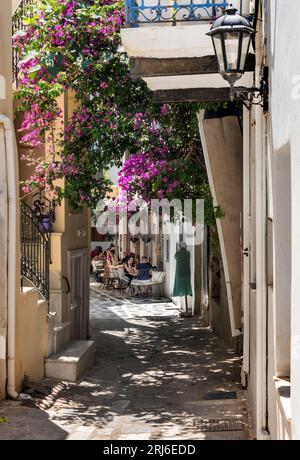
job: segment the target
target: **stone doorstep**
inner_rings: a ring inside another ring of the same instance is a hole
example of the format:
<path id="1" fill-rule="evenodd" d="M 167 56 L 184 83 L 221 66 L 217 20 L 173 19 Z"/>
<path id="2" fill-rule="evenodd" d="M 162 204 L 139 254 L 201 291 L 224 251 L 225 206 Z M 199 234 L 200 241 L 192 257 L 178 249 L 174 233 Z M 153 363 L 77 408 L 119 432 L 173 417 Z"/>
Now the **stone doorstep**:
<path id="1" fill-rule="evenodd" d="M 71 323 L 69 322 L 71 321 L 66 321 L 68 322 L 63 322 L 58 325 L 57 324 L 54 328 L 54 334 L 57 335 L 61 333 L 64 329 L 69 327 Z"/>
<path id="2" fill-rule="evenodd" d="M 60 351 L 45 359 L 45 376 L 58 379 L 76 382 L 83 373 L 89 368 L 93 366 L 95 359 L 95 353 L 96 349 L 94 341 L 83 341 L 78 340 L 70 342 Z"/>
<path id="3" fill-rule="evenodd" d="M 48 301 L 45 301 L 47 300 L 40 298 L 42 299 L 39 299 L 37 303 L 38 303 L 38 307 L 41 307 L 45 305 L 48 305 Z"/>
<path id="4" fill-rule="evenodd" d="M 54 337 L 54 353 L 57 353 L 64 348 L 69 341 L 70 337 L 70 323 L 68 320 L 67 322 L 63 322 L 58 325 L 54 326 L 54 331 L 53 329 Z"/>

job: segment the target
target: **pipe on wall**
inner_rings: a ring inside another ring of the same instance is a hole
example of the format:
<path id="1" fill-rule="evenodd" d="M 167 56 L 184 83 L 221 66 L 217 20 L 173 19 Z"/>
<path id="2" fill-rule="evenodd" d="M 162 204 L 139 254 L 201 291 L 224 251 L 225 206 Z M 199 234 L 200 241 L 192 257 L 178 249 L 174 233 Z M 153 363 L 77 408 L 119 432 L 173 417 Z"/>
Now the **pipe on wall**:
<path id="1" fill-rule="evenodd" d="M 243 244 L 244 250 L 248 247 L 250 250 L 250 231 L 249 227 L 250 223 L 249 221 L 250 211 L 250 177 L 250 113 L 245 106 L 243 109 L 243 184 L 244 191 L 243 196 Z M 242 296 L 243 300 L 243 352 L 242 381 L 243 387 L 247 387 L 246 375 L 248 375 L 250 370 L 249 356 L 250 354 L 250 310 L 249 306 L 250 298 L 249 284 L 250 280 L 250 271 L 249 255 L 245 253 L 243 264 L 244 267 L 243 272 L 243 292 Z"/>
<path id="2" fill-rule="evenodd" d="M 16 280 L 17 226 L 17 180 L 16 178 L 17 164 L 14 129 L 13 123 L 9 117 L 0 114 L 0 122 L 3 126 L 5 135 L 5 149 L 7 173 L 8 193 L 8 269 L 8 281 L 7 316 L 8 320 L 7 339 L 7 394 L 14 399 L 18 397 L 16 390 L 15 368 L 16 346 Z"/>

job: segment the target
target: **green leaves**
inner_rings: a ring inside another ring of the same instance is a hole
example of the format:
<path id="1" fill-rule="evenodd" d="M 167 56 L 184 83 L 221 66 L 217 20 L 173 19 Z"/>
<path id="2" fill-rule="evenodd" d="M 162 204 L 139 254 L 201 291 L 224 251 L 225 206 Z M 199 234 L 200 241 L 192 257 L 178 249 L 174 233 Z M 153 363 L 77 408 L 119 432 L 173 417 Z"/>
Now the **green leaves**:
<path id="1" fill-rule="evenodd" d="M 22 20 L 23 24 L 26 26 L 34 26 L 36 22 L 38 19 L 38 15 L 34 15 L 36 16 L 28 17 L 24 17 Z"/>
<path id="2" fill-rule="evenodd" d="M 40 60 L 41 64 L 45 67 L 50 74 L 51 76 L 56 77 L 59 72 L 64 61 L 64 57 L 62 53 L 60 52 L 51 51 L 47 52 L 45 51 L 42 55 Z"/>
<path id="3" fill-rule="evenodd" d="M 103 64 L 108 64 L 115 59 L 115 54 L 110 50 L 106 50 L 102 52 L 99 58 L 99 62 Z"/>
<path id="4" fill-rule="evenodd" d="M 202 158 L 202 153 L 196 113 L 200 109 L 200 104 L 172 104 L 164 115 L 160 106 L 153 101 L 153 95 L 142 80 L 131 81 L 129 69 L 129 59 L 120 41 L 120 26 L 124 18 L 124 1 L 118 1 L 107 6 L 100 0 L 78 0 L 66 11 L 68 3 L 55 0 L 40 0 L 32 5 L 29 17 L 25 19 L 31 34 L 20 32 L 20 40 L 24 37 L 24 83 L 19 87 L 16 97 L 22 103 L 18 106 L 26 112 L 26 128 L 30 140 L 45 133 L 53 149 L 53 156 L 56 160 L 55 167 L 49 163 L 43 166 L 43 178 L 36 171 L 29 182 L 32 187 L 44 187 L 57 195 L 58 199 L 67 198 L 73 209 L 80 210 L 84 204 L 94 208 L 99 199 L 107 195 L 111 185 L 107 177 L 99 177 L 99 171 L 107 169 L 111 165 L 121 166 L 124 153 L 158 155 L 167 160 L 165 167 L 157 165 L 159 170 L 154 179 L 148 180 L 136 171 L 132 176 L 130 192 L 144 193 L 156 197 L 161 189 L 168 190 L 168 184 L 177 184 L 167 192 L 169 198 L 197 197 L 204 198 L 208 204 L 206 211 L 206 222 L 214 222 L 214 210 L 203 164 L 193 158 Z M 64 120 L 66 131 L 60 131 L 57 117 L 59 113 L 58 98 L 67 89 L 76 95 L 76 109 L 71 120 Z M 57 187 L 55 180 L 64 177 L 65 188 Z M 135 122 L 136 113 L 141 113 L 141 122 Z M 149 164 L 145 164 L 143 173 L 149 172 Z M 150 130 L 158 126 L 156 135 Z M 35 114 L 36 107 L 40 110 L 39 117 Z"/>
<path id="5" fill-rule="evenodd" d="M 20 66 L 24 64 L 26 64 L 31 60 L 36 58 L 38 53 L 36 52 L 38 51 L 30 50 L 30 52 L 29 52 L 23 56 L 19 63 Z"/>
<path id="6" fill-rule="evenodd" d="M 32 67 L 28 70 L 28 74 L 32 80 L 33 79 L 36 78 L 38 71 L 41 70 L 41 65 L 36 65 Z"/>
<path id="7" fill-rule="evenodd" d="M 78 62 L 81 69 L 81 70 L 85 70 L 88 66 L 92 65 L 92 61 L 87 58 L 86 59 L 78 60 L 76 61 Z"/>

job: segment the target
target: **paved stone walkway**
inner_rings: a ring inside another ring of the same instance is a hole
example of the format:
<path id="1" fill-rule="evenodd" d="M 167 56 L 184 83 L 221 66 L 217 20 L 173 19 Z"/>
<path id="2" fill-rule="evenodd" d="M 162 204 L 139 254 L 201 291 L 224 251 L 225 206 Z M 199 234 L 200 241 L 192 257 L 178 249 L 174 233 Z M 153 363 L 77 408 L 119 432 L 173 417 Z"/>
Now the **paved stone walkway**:
<path id="1" fill-rule="evenodd" d="M 0 404 L 0 417 L 6 417 L 9 421 L 0 424 L 0 439 L 56 439 L 143 440 L 180 439 L 196 440 L 207 439 L 249 439 L 245 392 L 240 388 L 239 379 L 241 361 L 234 351 L 226 346 L 223 341 L 203 326 L 198 318 L 179 318 L 178 311 L 172 303 L 136 303 L 102 291 L 94 285 L 92 289 L 91 308 L 91 332 L 97 346 L 96 364 L 76 384 L 44 378 L 42 383 L 50 395 L 29 402 L 9 401 Z M 236 392 L 236 399 L 207 400 L 209 392 Z"/>

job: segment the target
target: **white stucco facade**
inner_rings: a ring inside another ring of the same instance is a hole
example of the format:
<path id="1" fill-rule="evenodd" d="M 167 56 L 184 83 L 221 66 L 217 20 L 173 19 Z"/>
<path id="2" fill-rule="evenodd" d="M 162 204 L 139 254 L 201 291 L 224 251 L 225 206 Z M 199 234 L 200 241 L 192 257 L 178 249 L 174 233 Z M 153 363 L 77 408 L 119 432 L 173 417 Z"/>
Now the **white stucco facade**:
<path id="1" fill-rule="evenodd" d="M 249 343 L 244 349 L 248 379 L 250 402 L 255 423 L 257 437 L 261 439 L 300 439 L 300 310 L 299 306 L 300 234 L 299 204 L 300 196 L 299 178 L 300 174 L 300 137 L 299 133 L 300 111 L 299 100 L 300 64 L 293 50 L 299 49 L 300 37 L 298 28 L 291 28 L 290 24 L 300 20 L 300 12 L 292 1 L 277 0 L 276 2 L 263 1 L 261 12 L 262 25 L 257 35 L 256 59 L 257 63 L 256 76 L 258 80 L 262 64 L 269 67 L 269 112 L 264 114 L 259 107 L 252 107 L 248 120 L 244 115 L 244 133 L 250 140 L 245 144 L 250 166 L 244 173 L 244 182 L 248 181 L 248 191 L 251 203 L 247 211 L 250 218 L 250 241 L 251 257 L 249 279 L 244 280 L 244 298 L 249 298 L 250 309 L 246 323 Z M 247 350 L 250 355 L 250 367 L 248 361 Z"/>
<path id="2" fill-rule="evenodd" d="M 300 64 L 299 55 L 300 36 L 299 27 L 291 26 L 300 22 L 300 10 L 292 0 L 261 0 L 258 4 L 258 15 L 256 39 L 256 73 L 245 74 L 241 86 L 259 86 L 263 68 L 269 67 L 269 109 L 264 111 L 260 105 L 254 105 L 248 110 L 243 108 L 243 215 L 241 219 L 241 231 L 243 270 L 242 297 L 244 346 L 244 359 L 242 371 L 242 383 L 248 386 L 250 404 L 257 439 L 300 439 L 300 243 L 300 129 Z M 210 40 L 206 33 L 211 25 L 205 23 L 181 24 L 171 27 L 166 24 L 123 30 L 122 41 L 130 56 L 161 59 L 211 56 L 213 52 Z M 203 74 L 190 76 L 179 75 L 144 78 L 152 91 L 164 89 L 215 88 L 226 86 L 218 74 Z M 245 2 L 248 12 L 252 12 L 256 2 Z"/>

